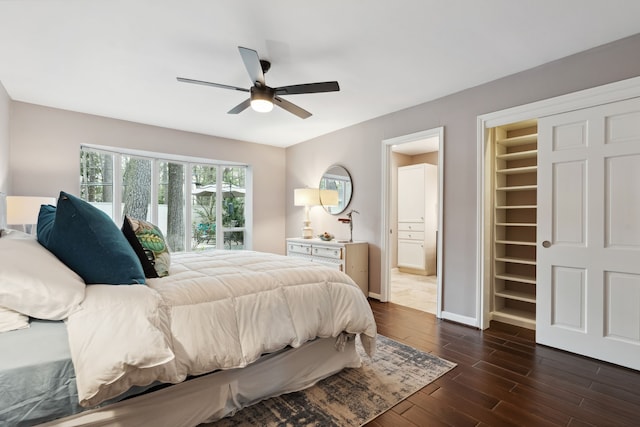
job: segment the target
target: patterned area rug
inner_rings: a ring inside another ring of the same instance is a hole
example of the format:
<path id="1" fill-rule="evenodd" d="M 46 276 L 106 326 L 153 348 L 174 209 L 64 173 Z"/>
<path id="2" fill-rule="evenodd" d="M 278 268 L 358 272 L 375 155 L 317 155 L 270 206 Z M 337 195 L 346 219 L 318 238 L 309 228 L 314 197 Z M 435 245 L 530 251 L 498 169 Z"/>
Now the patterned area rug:
<path id="1" fill-rule="evenodd" d="M 456 364 L 397 342 L 378 334 L 376 355 L 372 359 L 366 356 L 358 341 L 358 351 L 362 357 L 363 367 L 356 369 L 347 369 L 318 383 L 309 389 L 269 399 L 242 410 L 232 417 L 210 424 L 216 426 L 292 426 L 360 426 L 373 419 L 453 368 Z"/>

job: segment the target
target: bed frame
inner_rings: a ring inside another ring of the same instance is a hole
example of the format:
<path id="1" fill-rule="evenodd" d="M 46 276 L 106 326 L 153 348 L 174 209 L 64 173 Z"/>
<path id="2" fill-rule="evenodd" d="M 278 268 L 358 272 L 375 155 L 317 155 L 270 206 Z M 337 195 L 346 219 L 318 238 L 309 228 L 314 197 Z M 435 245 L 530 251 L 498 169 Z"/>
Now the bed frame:
<path id="1" fill-rule="evenodd" d="M 125 426 L 148 425 L 174 427 L 183 426 L 194 426 L 232 415 L 244 408 L 267 398 L 307 388 L 347 367 L 355 368 L 361 366 L 361 361 L 355 347 L 355 336 L 350 336 L 343 350 L 336 350 L 336 338 L 316 339 L 295 349 L 291 348 L 267 355 L 245 368 L 220 371 L 194 378 L 179 384 L 169 386 L 115 403 L 45 423 L 39 426 L 95 426 L 114 425 Z"/>

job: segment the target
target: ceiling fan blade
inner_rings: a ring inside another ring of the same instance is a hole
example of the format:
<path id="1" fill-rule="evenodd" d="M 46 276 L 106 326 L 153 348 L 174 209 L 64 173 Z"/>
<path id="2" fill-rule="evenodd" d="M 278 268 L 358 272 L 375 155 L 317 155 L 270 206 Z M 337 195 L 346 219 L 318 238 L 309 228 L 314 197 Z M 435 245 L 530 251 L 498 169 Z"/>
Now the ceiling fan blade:
<path id="1" fill-rule="evenodd" d="M 197 84 L 208 86 L 218 87 L 219 88 L 228 89 L 246 92 L 250 91 L 249 89 L 243 88 L 227 85 L 210 82 L 191 79 L 179 77 L 177 77 L 177 81 L 181 82 Z"/>
<path id="2" fill-rule="evenodd" d="M 238 47 L 240 53 L 245 66 L 251 79 L 253 84 L 260 83 L 260 85 L 265 86 L 265 82 L 264 75 L 258 54 L 255 50 L 250 49 L 242 47 Z"/>
<path id="3" fill-rule="evenodd" d="M 332 81 L 328 82 L 324 82 L 304 84 L 286 86 L 275 88 L 276 95 L 291 95 L 295 94 L 316 93 L 339 91 L 340 90 L 339 85 L 337 81 Z"/>
<path id="4" fill-rule="evenodd" d="M 250 97 L 249 99 L 247 99 L 230 110 L 229 109 L 228 114 L 237 114 L 243 111 L 249 107 L 251 103 Z"/>
<path id="5" fill-rule="evenodd" d="M 298 106 L 288 101 L 277 96 L 274 96 L 274 104 L 295 115 L 303 119 L 309 118 L 312 114 Z"/>

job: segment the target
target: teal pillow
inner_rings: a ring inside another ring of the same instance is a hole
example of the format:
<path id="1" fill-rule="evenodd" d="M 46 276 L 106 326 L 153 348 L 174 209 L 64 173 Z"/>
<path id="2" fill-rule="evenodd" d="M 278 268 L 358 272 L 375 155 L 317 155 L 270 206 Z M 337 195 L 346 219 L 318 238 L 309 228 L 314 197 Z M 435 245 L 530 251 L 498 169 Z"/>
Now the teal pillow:
<path id="1" fill-rule="evenodd" d="M 83 200 L 61 191 L 57 206 L 43 205 L 40 210 L 37 227 L 37 238 L 40 243 L 80 276 L 88 284 L 145 284 L 145 277 L 140 261 L 122 233 L 108 215 Z"/>

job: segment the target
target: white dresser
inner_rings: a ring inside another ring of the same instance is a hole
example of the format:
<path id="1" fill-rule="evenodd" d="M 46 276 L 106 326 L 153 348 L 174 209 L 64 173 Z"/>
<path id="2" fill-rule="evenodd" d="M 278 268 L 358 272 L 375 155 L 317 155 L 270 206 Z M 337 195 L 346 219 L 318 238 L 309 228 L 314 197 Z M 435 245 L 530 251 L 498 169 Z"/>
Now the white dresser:
<path id="1" fill-rule="evenodd" d="M 365 296 L 368 296 L 368 242 L 343 242 L 333 241 L 327 242 L 317 239 L 287 238 L 287 255 L 290 256 L 300 257 L 332 267 L 344 272 L 352 278 L 361 289 Z"/>

